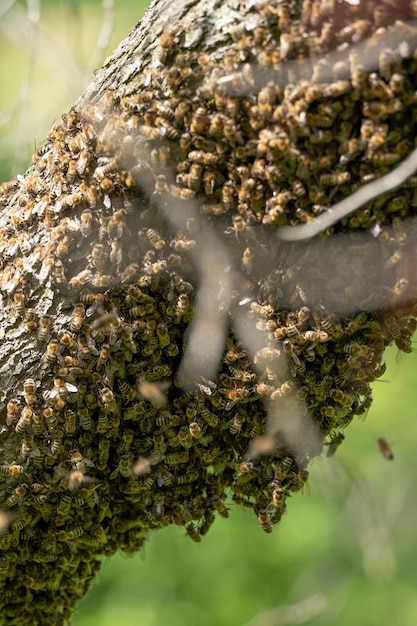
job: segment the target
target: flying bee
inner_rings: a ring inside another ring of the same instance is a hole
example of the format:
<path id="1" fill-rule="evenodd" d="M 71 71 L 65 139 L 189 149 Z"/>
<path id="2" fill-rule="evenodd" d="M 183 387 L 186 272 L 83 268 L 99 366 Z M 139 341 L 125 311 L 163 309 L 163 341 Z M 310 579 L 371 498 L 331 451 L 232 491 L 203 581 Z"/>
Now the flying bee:
<path id="1" fill-rule="evenodd" d="M 326 445 L 328 445 L 327 455 L 326 456 L 330 458 L 331 457 L 335 454 L 338 448 L 342 443 L 344 441 L 345 437 L 340 431 L 332 436 L 330 442 L 326 442 L 325 446 Z"/>
<path id="2" fill-rule="evenodd" d="M 27 405 L 31 405 L 36 403 L 36 384 L 34 380 L 32 379 L 26 379 L 23 384 L 24 394 L 25 401 Z"/>
<path id="3" fill-rule="evenodd" d="M 139 393 L 155 407 L 160 408 L 166 406 L 167 402 L 167 397 L 164 392 L 170 384 L 162 383 L 151 382 L 147 380 L 141 379 L 138 385 L 138 389 Z"/>
<path id="4" fill-rule="evenodd" d="M 393 460 L 394 456 L 393 452 L 390 446 L 387 441 L 383 438 L 381 437 L 380 439 L 379 437 L 377 442 L 379 450 L 383 457 L 387 459 L 388 460 Z"/>

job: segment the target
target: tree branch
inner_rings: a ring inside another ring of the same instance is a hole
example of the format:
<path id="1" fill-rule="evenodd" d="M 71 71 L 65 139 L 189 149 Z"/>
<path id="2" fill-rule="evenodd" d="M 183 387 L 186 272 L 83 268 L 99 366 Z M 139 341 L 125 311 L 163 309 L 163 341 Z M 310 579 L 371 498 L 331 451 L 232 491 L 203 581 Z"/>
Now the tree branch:
<path id="1" fill-rule="evenodd" d="M 409 178 L 394 194 L 390 190 L 325 231 L 323 238 L 299 244 L 277 242 L 277 228 L 308 223 L 371 179 L 380 177 L 412 150 L 409 137 L 415 135 L 414 56 L 415 25 L 395 23 L 412 19 L 412 8 L 372 10 L 367 5 L 221 1 L 154 2 L 142 20 L 95 75 L 84 95 L 52 128 L 25 175 L 3 185 L 0 197 L 1 319 L 0 374 L 2 378 L 0 496 L 3 532 L 0 538 L 1 623 L 58 625 L 69 619 L 76 600 L 86 592 L 105 554 L 138 551 L 149 531 L 176 523 L 196 542 L 208 531 L 217 513 L 227 518 L 226 495 L 253 509 L 263 529 L 269 533 L 285 511 L 287 497 L 301 489 L 308 478 L 307 463 L 326 446 L 330 457 L 344 438 L 341 431 L 372 404 L 369 383 L 383 374 L 382 353 L 391 341 L 408 353 L 416 318 L 415 238 L 403 220 L 415 216 L 415 179 Z M 379 62 L 375 72 L 362 68 L 353 46 L 360 40 Z M 380 44 L 381 27 L 395 35 L 390 55 Z"/>

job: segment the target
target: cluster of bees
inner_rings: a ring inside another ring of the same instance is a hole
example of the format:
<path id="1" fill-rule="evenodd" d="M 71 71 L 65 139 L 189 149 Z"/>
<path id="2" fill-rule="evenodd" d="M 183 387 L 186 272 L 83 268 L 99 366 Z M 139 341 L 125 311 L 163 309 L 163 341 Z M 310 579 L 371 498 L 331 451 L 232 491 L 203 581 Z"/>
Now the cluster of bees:
<path id="1" fill-rule="evenodd" d="M 413 18 L 414 3 L 397 8 L 396 3 L 260 2 L 243 7 L 240 22 L 209 52 L 201 52 L 201 41 L 184 47 L 181 28 L 162 32 L 155 48 L 144 52 L 146 66 L 127 83 L 73 108 L 53 126 L 26 175 L 1 186 L 2 221 L 0 234 L 1 290 L 6 340 L 21 342 L 28 365 L 17 380 L 12 376 L 2 407 L 0 482 L 0 582 L 0 613 L 3 623 L 55 625 L 68 621 L 77 599 L 84 595 L 100 565 L 100 555 L 139 551 L 150 531 L 177 523 L 193 541 L 201 541 L 217 515 L 229 517 L 228 502 L 253 509 L 264 532 L 270 532 L 286 510 L 286 499 L 306 484 L 308 462 L 325 448 L 331 458 L 344 438 L 343 431 L 355 415 L 364 418 L 372 402 L 370 383 L 384 374 L 383 351 L 391 342 L 410 353 L 417 309 L 412 273 L 413 229 L 403 226 L 417 204 L 417 177 L 372 201 L 327 231 L 319 246 L 277 243 L 276 228 L 308 222 L 367 182 L 386 173 L 413 149 L 417 99 L 412 88 L 416 62 L 406 44 L 415 33 L 410 25 L 397 24 L 401 37 L 388 49 L 379 44 L 394 22 Z M 200 287 L 195 259 L 209 232 L 229 258 L 233 285 L 229 330 L 216 374 L 207 379 L 197 365 L 192 389 L 177 376 Z M 289 397 L 306 419 L 293 446 L 270 418 Z M 262 342 L 253 355 L 232 324 L 237 309 Z M 378 50 L 376 67 L 367 72 L 351 45 L 366 41 L 370 53 Z M 340 252 L 338 236 L 343 236 L 350 263 Z M 15 354 L 9 354 L 8 368 L 13 371 Z M 370 248 L 375 262 L 365 263 Z"/>

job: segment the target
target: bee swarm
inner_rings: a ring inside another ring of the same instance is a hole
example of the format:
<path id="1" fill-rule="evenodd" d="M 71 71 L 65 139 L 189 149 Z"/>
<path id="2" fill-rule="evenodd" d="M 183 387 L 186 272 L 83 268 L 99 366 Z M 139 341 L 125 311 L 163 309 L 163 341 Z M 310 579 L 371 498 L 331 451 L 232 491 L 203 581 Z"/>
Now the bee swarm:
<path id="1" fill-rule="evenodd" d="M 287 498 L 306 484 L 308 460 L 320 454 L 324 442 L 330 457 L 344 438 L 342 431 L 356 415 L 364 416 L 371 403 L 370 383 L 383 374 L 382 354 L 390 342 L 409 353 L 415 325 L 417 292 L 410 273 L 413 229 L 403 226 L 417 205 L 417 177 L 367 204 L 324 233 L 315 248 L 277 242 L 274 231 L 281 226 L 307 223 L 367 182 L 381 176 L 412 151 L 417 128 L 414 49 L 403 47 L 416 36 L 415 27 L 404 23 L 416 17 L 414 3 L 282 2 L 248 2 L 235 13 L 233 0 L 224 1 L 214 21 L 204 21 L 191 35 L 180 25 L 162 29 L 156 46 L 141 49 L 145 67 L 126 66 L 126 80 L 76 105 L 53 126 L 26 175 L 2 185 L 1 290 L 6 346 L 19 345 L 19 361 L 7 351 L 2 373 L 12 372 L 3 396 L 0 477 L 0 525 L 0 623 L 58 625 L 69 620 L 77 599 L 84 595 L 100 566 L 100 556 L 139 550 L 149 532 L 175 523 L 197 542 L 208 531 L 217 514 L 228 518 L 227 493 L 234 503 L 253 509 L 263 530 L 269 533 L 285 511 Z M 186 389 L 177 375 L 200 287 L 195 260 L 204 233 L 214 233 L 234 272 L 230 327 L 215 381 L 197 375 L 195 390 Z M 287 396 L 310 415 L 293 448 L 279 432 L 268 438 L 268 410 Z M 252 360 L 233 326 L 233 312 L 239 310 L 263 340 Z M 353 46 L 363 42 L 378 61 L 373 71 L 366 71 Z M 381 37 L 398 30 L 397 48 L 381 48 Z M 339 262 L 338 235 L 348 247 L 349 266 Z M 276 364 L 286 354 L 288 379 L 278 378 Z M 169 214 L 183 211 L 188 215 L 180 229 Z M 364 266 L 364 255 L 370 248 L 378 262 Z M 224 13 L 226 28 L 215 30 Z M 354 291 L 365 279 L 367 292 Z"/>

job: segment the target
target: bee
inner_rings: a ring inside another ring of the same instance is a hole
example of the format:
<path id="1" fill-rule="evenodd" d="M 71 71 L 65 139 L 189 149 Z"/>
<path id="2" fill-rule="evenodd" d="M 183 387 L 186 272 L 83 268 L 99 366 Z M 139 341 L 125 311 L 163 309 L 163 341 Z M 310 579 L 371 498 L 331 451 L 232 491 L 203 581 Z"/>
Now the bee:
<path id="1" fill-rule="evenodd" d="M 42 412 L 42 416 L 45 420 L 46 423 L 48 427 L 51 432 L 58 426 L 58 420 L 52 408 L 50 407 L 46 407 Z"/>
<path id="2" fill-rule="evenodd" d="M 344 184 L 350 181 L 351 176 L 349 172 L 333 172 L 335 173 L 324 174 L 320 175 L 320 185 L 339 185 Z"/>
<path id="3" fill-rule="evenodd" d="M 4 465 L 0 465 L 0 476 L 16 476 L 24 473 L 24 467 L 20 465 L 14 464 L 9 465 L 7 464 L 2 464 Z"/>
<path id="4" fill-rule="evenodd" d="M 198 530 L 192 522 L 189 523 L 185 525 L 186 531 L 187 536 L 191 538 L 194 542 L 200 542 L 201 538 L 200 534 Z"/>
<path id="5" fill-rule="evenodd" d="M 32 379 L 26 379 L 23 384 L 24 394 L 25 401 L 27 405 L 31 405 L 36 403 L 36 384 L 34 380 Z"/>
<path id="6" fill-rule="evenodd" d="M 111 444 L 110 439 L 104 438 L 100 438 L 98 445 L 98 454 L 96 463 L 97 469 L 102 471 L 105 467 L 109 459 L 110 445 Z"/>
<path id="7" fill-rule="evenodd" d="M 139 393 L 155 407 L 160 408 L 166 406 L 167 402 L 167 397 L 164 392 L 166 388 L 166 383 L 156 383 L 148 381 L 149 380 L 141 379 L 138 385 L 138 389 Z"/>
<path id="8" fill-rule="evenodd" d="M 101 400 L 105 409 L 113 413 L 117 413 L 119 409 L 113 393 L 109 387 L 103 387 L 100 391 Z"/>
<path id="9" fill-rule="evenodd" d="M 28 309 L 25 311 L 24 318 L 24 324 L 27 332 L 31 333 L 36 331 L 38 327 L 37 315 L 34 309 Z"/>
<path id="10" fill-rule="evenodd" d="M 47 280 L 55 264 L 55 260 L 54 257 L 50 256 L 46 256 L 43 260 L 41 268 L 38 275 L 39 283 L 44 284 Z"/>
<path id="11" fill-rule="evenodd" d="M 229 429 L 230 434 L 235 435 L 239 434 L 241 431 L 243 424 L 245 421 L 245 417 L 243 413 L 237 413 L 234 417 L 230 426 Z"/>
<path id="12" fill-rule="evenodd" d="M 175 465 L 185 463 L 187 463 L 189 459 L 189 454 L 188 450 L 185 450 L 181 452 L 166 454 L 165 457 L 165 463 L 168 465 Z"/>
<path id="13" fill-rule="evenodd" d="M 87 269 L 80 271 L 77 275 L 70 279 L 69 284 L 70 288 L 75 290 L 80 289 L 85 286 L 92 283 L 93 275 L 91 271 Z"/>
<path id="14" fill-rule="evenodd" d="M 131 458 L 130 454 L 125 454 L 120 457 L 119 462 L 117 467 L 110 475 L 110 479 L 115 478 L 119 473 L 123 478 L 128 478 L 132 476 L 132 472 L 133 470 L 132 465 Z"/>
<path id="15" fill-rule="evenodd" d="M 172 34 L 168 32 L 164 32 L 159 38 L 158 45 L 156 49 L 155 54 L 158 64 L 162 65 L 166 63 L 170 54 L 174 49 L 174 38 Z"/>
<path id="16" fill-rule="evenodd" d="M 99 357 L 96 366 L 97 371 L 101 371 L 99 370 L 106 364 L 110 357 L 111 353 L 111 348 L 109 344 L 102 344 L 102 345 L 99 352 Z"/>
<path id="17" fill-rule="evenodd" d="M 285 500 L 285 492 L 281 487 L 277 487 L 273 490 L 272 495 L 271 502 L 273 506 L 278 508 L 281 507 Z"/>
<path id="18" fill-rule="evenodd" d="M 70 530 L 60 531 L 57 534 L 57 536 L 58 540 L 62 542 L 71 541 L 83 535 L 85 531 L 85 526 L 81 525 L 75 527 Z"/>
<path id="19" fill-rule="evenodd" d="M 224 518 L 228 518 L 229 516 L 228 510 L 221 498 L 217 495 L 214 495 L 209 498 L 210 503 L 213 504 L 219 514 Z"/>
<path id="20" fill-rule="evenodd" d="M 279 388 L 272 392 L 271 396 L 270 396 L 272 401 L 278 398 L 281 398 L 292 391 L 295 387 L 295 383 L 291 381 L 287 381 L 282 384 Z"/>
<path id="21" fill-rule="evenodd" d="M 20 406 L 20 404 L 17 398 L 13 398 L 7 403 L 6 408 L 6 424 L 7 426 L 11 426 L 16 419 Z"/>
<path id="22" fill-rule="evenodd" d="M 32 430 L 34 435 L 40 435 L 42 434 L 44 429 L 43 422 L 43 417 L 41 414 L 37 413 L 33 413 L 32 418 Z"/>
<path id="23" fill-rule="evenodd" d="M 329 394 L 336 402 L 342 406 L 347 407 L 351 407 L 355 400 L 355 394 L 348 394 L 344 392 L 340 389 L 332 389 Z"/>
<path id="24" fill-rule="evenodd" d="M 278 348 L 268 347 L 269 346 L 262 348 L 255 353 L 254 360 L 255 364 L 262 362 L 264 360 L 271 361 L 281 357 L 281 352 Z"/>
<path id="25" fill-rule="evenodd" d="M 59 344 L 63 345 L 67 350 L 72 351 L 76 350 L 78 348 L 78 344 L 77 343 L 69 333 L 65 332 L 60 336 L 59 341 L 59 343 L 56 351 L 59 350 Z M 56 340 L 52 340 L 57 343 L 58 343 Z"/>
<path id="26" fill-rule="evenodd" d="M 156 250 L 160 250 L 165 246 L 165 242 L 161 237 L 157 230 L 153 229 L 154 228 L 150 228 L 146 230 L 146 235 L 152 245 Z"/>
<path id="27" fill-rule="evenodd" d="M 93 264 L 97 271 L 101 272 L 105 269 L 106 259 L 105 249 L 103 244 L 99 243 L 93 246 L 91 253 L 91 259 Z"/>
<path id="28" fill-rule="evenodd" d="M 387 459 L 388 460 L 393 460 L 394 456 L 393 452 L 390 446 L 387 441 L 383 438 L 381 437 L 382 438 L 378 438 L 377 442 L 379 450 L 383 457 Z"/>
<path id="29" fill-rule="evenodd" d="M 25 312 L 25 294 L 20 290 L 19 290 L 15 292 L 13 297 L 16 310 L 18 314 L 22 317 L 24 316 Z"/>
<path id="30" fill-rule="evenodd" d="M 85 308 L 83 303 L 78 303 L 74 305 L 72 316 L 69 325 L 71 332 L 78 332 L 84 324 L 85 320 Z"/>
<path id="31" fill-rule="evenodd" d="M 273 529 L 273 525 L 271 519 L 271 518 L 267 510 L 263 509 L 258 512 L 257 517 L 258 515 L 258 520 L 263 530 L 267 533 L 271 533 Z"/>
<path id="32" fill-rule="evenodd" d="M 75 433 L 77 428 L 77 420 L 76 413 L 70 409 L 66 409 L 65 414 L 64 431 L 65 429 L 66 435 L 67 434 L 71 435 Z"/>
<path id="33" fill-rule="evenodd" d="M 23 483 L 22 483 L 15 488 L 12 494 L 8 497 L 6 501 L 6 505 L 9 507 L 14 506 L 20 502 L 24 497 L 26 493 L 28 490 L 28 485 Z"/>
<path id="34" fill-rule="evenodd" d="M 57 507 L 56 512 L 58 516 L 63 517 L 67 517 L 69 514 L 71 508 L 72 502 L 72 498 L 70 494 L 63 494 Z"/>
<path id="35" fill-rule="evenodd" d="M 15 427 L 15 431 L 18 433 L 22 433 L 28 429 L 31 424 L 33 412 L 31 408 L 27 406 L 23 407 L 21 412 L 20 417 Z"/>
<path id="36" fill-rule="evenodd" d="M 88 237 L 91 235 L 92 229 L 93 219 L 93 215 L 92 213 L 89 209 L 85 209 L 81 214 L 80 219 L 81 223 L 80 226 L 81 232 L 84 237 Z"/>
<path id="37" fill-rule="evenodd" d="M 326 456 L 330 458 L 331 457 L 335 454 L 338 448 L 341 444 L 344 441 L 345 437 L 342 433 L 338 432 L 332 436 L 330 442 L 326 442 L 325 446 L 326 445 L 328 445 L 327 455 Z"/>
<path id="38" fill-rule="evenodd" d="M 47 342 L 50 335 L 51 317 L 48 315 L 41 315 L 39 319 L 38 336 L 39 341 Z M 48 345 L 47 347 L 47 354 L 48 352 Z M 53 353 L 53 348 L 52 351 Z M 47 361 L 46 357 L 45 358 Z"/>

